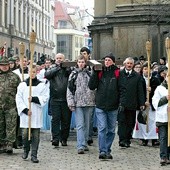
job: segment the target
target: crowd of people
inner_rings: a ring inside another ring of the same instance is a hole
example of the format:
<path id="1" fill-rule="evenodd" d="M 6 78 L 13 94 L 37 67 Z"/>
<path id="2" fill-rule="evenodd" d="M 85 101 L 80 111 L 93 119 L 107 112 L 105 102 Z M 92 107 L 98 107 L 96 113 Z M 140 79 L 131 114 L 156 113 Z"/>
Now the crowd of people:
<path id="1" fill-rule="evenodd" d="M 153 62 L 149 66 L 144 56 L 136 57 L 135 58 L 127 57 L 121 65 L 117 66 L 115 57 L 111 52 L 103 57 L 104 63 L 102 70 L 96 70 L 95 67 L 87 65 L 87 61 L 90 60 L 90 50 L 84 46 L 80 51 L 80 55 L 77 58 L 75 67 L 65 67 L 61 64 L 65 61 L 65 56 L 60 53 L 56 54 L 54 61 L 47 58 L 31 67 L 26 57 L 19 61 L 18 57 L 9 59 L 1 55 L 0 64 L 0 153 L 13 153 L 13 148 L 23 147 L 23 152 L 22 159 L 27 159 L 31 150 L 31 162 L 36 163 L 40 162 L 37 158 L 40 138 L 40 129 L 51 129 L 51 142 L 54 147 L 59 147 L 60 144 L 67 148 L 71 122 L 74 117 L 77 136 L 77 154 L 83 154 L 89 151 L 90 147 L 93 143 L 93 131 L 97 126 L 98 136 L 99 159 L 114 159 L 111 153 L 111 149 L 116 133 L 116 126 L 118 121 L 118 126 L 119 146 L 122 148 L 129 148 L 133 138 L 141 140 L 141 146 L 147 146 L 150 139 L 153 146 L 160 146 L 160 164 L 165 165 L 170 164 L 170 150 L 167 143 L 168 139 L 168 121 L 167 114 L 170 110 L 167 106 L 170 96 L 167 89 L 168 78 L 166 62 L 166 58 L 162 57 L 159 62 Z M 145 124 L 138 122 L 138 113 L 145 110 L 148 110 L 147 121 Z M 149 99 L 147 99 L 148 95 L 149 92 Z"/>

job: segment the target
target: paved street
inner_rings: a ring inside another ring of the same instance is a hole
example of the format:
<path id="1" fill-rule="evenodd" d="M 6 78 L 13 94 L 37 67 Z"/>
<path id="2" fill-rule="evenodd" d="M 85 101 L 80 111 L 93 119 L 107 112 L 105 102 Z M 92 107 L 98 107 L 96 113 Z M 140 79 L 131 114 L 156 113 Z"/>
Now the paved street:
<path id="1" fill-rule="evenodd" d="M 150 146 L 145 147 L 143 146 L 139 146 L 139 140 L 133 140 L 130 148 L 124 149 L 119 148 L 118 143 L 118 136 L 117 136 L 112 148 L 113 160 L 102 161 L 98 159 L 98 154 L 97 139 L 95 136 L 93 146 L 90 146 L 90 151 L 85 153 L 84 155 L 78 155 L 76 148 L 76 135 L 75 131 L 71 131 L 70 136 L 67 147 L 62 146 L 55 148 L 51 145 L 50 138 L 50 132 L 41 132 L 41 140 L 38 157 L 40 161 L 38 164 L 34 164 L 30 161 L 30 157 L 25 161 L 21 159 L 22 151 L 21 149 L 14 150 L 14 155 L 0 154 L 0 170 L 59 170 L 160 170 L 170 170 L 170 165 L 165 166 L 161 167 L 159 163 L 159 148 L 155 148 Z"/>

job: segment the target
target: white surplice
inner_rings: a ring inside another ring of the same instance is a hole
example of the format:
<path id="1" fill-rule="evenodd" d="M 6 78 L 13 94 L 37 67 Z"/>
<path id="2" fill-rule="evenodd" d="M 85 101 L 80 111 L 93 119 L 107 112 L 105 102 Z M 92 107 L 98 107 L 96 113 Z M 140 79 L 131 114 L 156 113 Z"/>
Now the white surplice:
<path id="1" fill-rule="evenodd" d="M 42 126 L 42 107 L 48 102 L 49 96 L 49 84 L 47 83 L 41 82 L 36 86 L 32 86 L 32 97 L 38 97 L 40 104 L 38 104 L 31 102 L 31 109 L 32 113 L 31 118 L 31 128 L 41 128 Z M 29 105 L 28 101 L 29 93 L 29 86 L 24 82 L 22 82 L 18 87 L 16 97 L 16 102 L 17 106 L 18 114 L 20 117 L 20 127 L 23 128 L 28 128 L 28 115 L 22 112 L 26 107 L 27 109 Z"/>

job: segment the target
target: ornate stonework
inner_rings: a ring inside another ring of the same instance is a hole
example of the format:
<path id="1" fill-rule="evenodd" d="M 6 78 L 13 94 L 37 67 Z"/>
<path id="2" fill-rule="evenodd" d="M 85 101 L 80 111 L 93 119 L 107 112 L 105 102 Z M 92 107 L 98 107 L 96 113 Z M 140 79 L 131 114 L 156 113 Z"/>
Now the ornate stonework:
<path id="1" fill-rule="evenodd" d="M 95 15 L 94 19 L 92 23 L 89 27 L 93 41 L 93 57 L 97 59 L 101 58 L 109 52 L 113 52 L 117 57 L 123 59 L 129 56 L 134 57 L 138 57 L 142 55 L 146 55 L 145 44 L 148 39 L 151 39 L 153 45 L 152 50 L 152 60 L 157 60 L 161 57 L 165 55 L 164 44 L 164 40 L 170 30 L 169 31 L 170 21 L 170 1 L 168 0 L 161 3 L 156 0 L 145 1 L 143 0 L 138 0 L 139 3 L 135 3 L 138 1 L 128 0 L 119 0 L 115 1 L 107 0 L 95 0 Z"/>

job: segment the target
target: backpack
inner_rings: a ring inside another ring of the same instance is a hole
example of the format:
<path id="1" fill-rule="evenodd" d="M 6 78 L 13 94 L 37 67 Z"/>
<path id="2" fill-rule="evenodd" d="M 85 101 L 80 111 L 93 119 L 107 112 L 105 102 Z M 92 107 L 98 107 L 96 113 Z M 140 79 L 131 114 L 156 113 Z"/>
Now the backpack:
<path id="1" fill-rule="evenodd" d="M 114 74 L 116 78 L 119 78 L 120 72 L 119 68 L 118 70 L 117 68 L 115 71 L 114 69 Z M 99 81 L 102 77 L 103 73 L 103 72 L 104 71 L 100 71 L 98 74 Z"/>
<path id="2" fill-rule="evenodd" d="M 76 87 L 75 82 L 77 78 L 78 74 L 78 71 L 77 70 L 73 70 L 72 73 L 72 75 L 69 81 L 68 82 L 68 87 L 70 91 L 71 91 L 73 95 L 75 95 Z M 86 72 L 89 77 L 91 76 L 91 73 L 87 70 Z"/>

